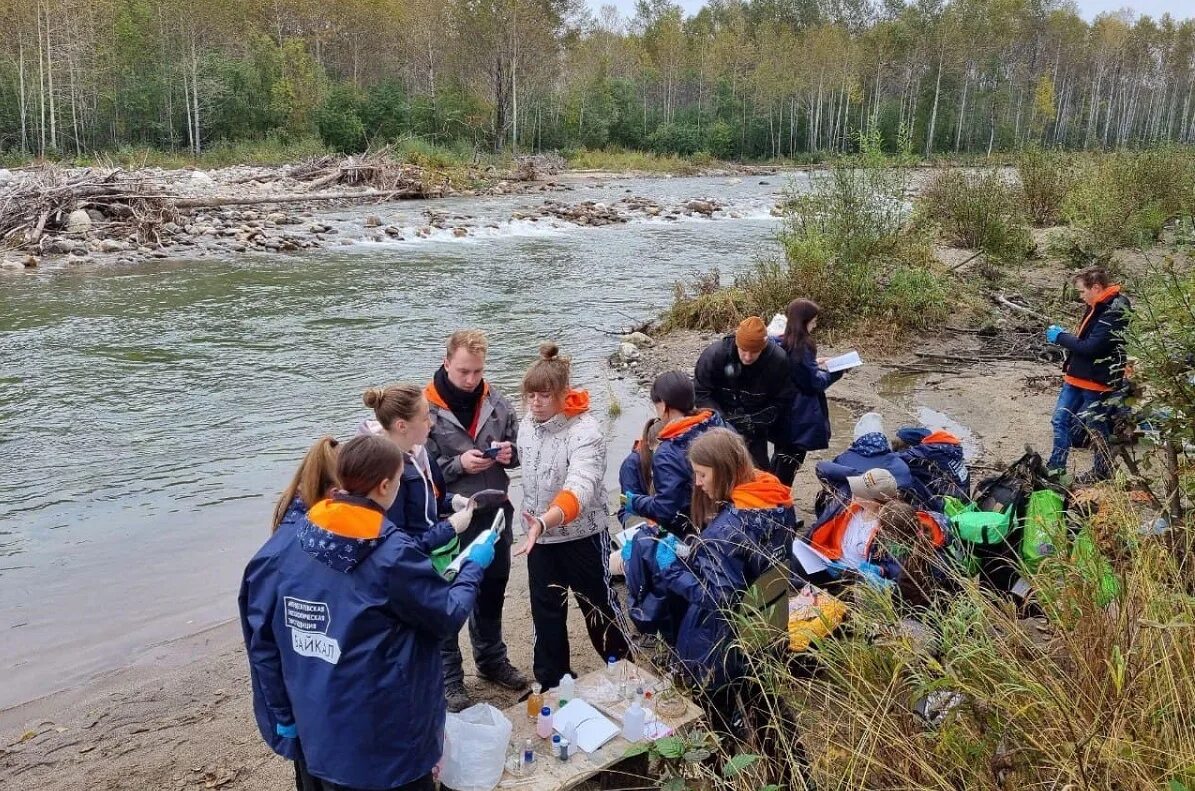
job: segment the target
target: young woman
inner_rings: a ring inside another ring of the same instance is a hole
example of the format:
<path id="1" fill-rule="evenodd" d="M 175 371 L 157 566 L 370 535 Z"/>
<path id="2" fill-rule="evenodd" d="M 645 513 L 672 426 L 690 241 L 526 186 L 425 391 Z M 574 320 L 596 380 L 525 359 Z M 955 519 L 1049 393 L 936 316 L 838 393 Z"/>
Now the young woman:
<path id="1" fill-rule="evenodd" d="M 659 443 L 659 434 L 663 426 L 663 420 L 657 416 L 649 419 L 645 424 L 640 438 L 636 441 L 633 449 L 624 460 L 619 470 L 619 484 L 621 492 L 636 495 L 648 495 L 654 493 L 652 470 L 654 455 Z M 627 513 L 625 503 L 618 511 L 619 522 L 626 526 L 633 514 Z"/>
<path id="2" fill-rule="evenodd" d="M 661 374 L 653 384 L 650 395 L 661 423 L 657 446 L 651 461 L 651 479 L 655 494 L 640 494 L 633 491 L 623 491 L 623 508 L 626 513 L 642 516 L 655 522 L 668 532 L 682 537 L 697 531 L 689 512 L 692 497 L 693 477 L 686 455 L 691 444 L 708 430 L 726 425 L 714 410 L 696 410 L 694 385 L 686 373 L 675 371 Z"/>
<path id="3" fill-rule="evenodd" d="M 572 590 L 585 619 L 590 640 L 602 658 L 623 658 L 628 651 L 609 583 L 610 544 L 604 482 L 606 448 L 600 425 L 590 412 L 587 392 L 571 389 L 569 360 L 559 356 L 557 345 L 549 343 L 541 345 L 539 358 L 527 371 L 521 384 L 527 412 L 520 425 L 517 444 L 522 466 L 524 520 L 528 530 L 526 542 L 515 554 L 527 554 L 532 615 L 535 634 L 533 661 L 535 679 L 546 689 L 555 687 L 570 668 L 570 651 L 567 627 L 568 590 Z"/>
<path id="4" fill-rule="evenodd" d="M 366 434 L 341 445 L 336 469 L 342 490 L 312 506 L 293 531 L 277 531 L 246 566 L 239 601 L 243 633 L 250 662 L 255 714 L 262 736 L 276 752 L 296 763 L 296 787 L 302 791 L 352 791 L 356 789 L 401 789 L 405 791 L 433 791 L 432 771 L 441 756 L 445 715 L 440 647 L 444 639 L 458 632 L 471 611 L 484 568 L 494 559 L 492 546 L 475 546 L 454 581 L 445 581 L 413 539 L 395 527 L 385 516 L 398 494 L 404 462 L 403 452 L 390 439 Z"/>
<path id="5" fill-rule="evenodd" d="M 306 513 L 310 505 L 331 496 L 338 483 L 336 472 L 338 440 L 328 435 L 318 439 L 308 450 L 291 480 L 277 502 L 273 516 L 272 531 L 276 531 L 284 525 L 293 525 Z"/>
<path id="6" fill-rule="evenodd" d="M 830 373 L 824 369 L 825 358 L 818 358 L 813 334 L 817 326 L 820 307 L 810 300 L 798 299 L 790 303 L 786 311 L 787 325 L 781 344 L 787 353 L 791 380 L 796 392 L 786 420 L 779 420 L 772 467 L 779 479 L 791 487 L 797 471 L 803 463 L 808 451 L 829 448 L 831 427 L 825 390 L 842 376 L 842 372 Z"/>
<path id="7" fill-rule="evenodd" d="M 405 462 L 401 486 L 394 504 L 388 509 L 387 516 L 397 528 L 412 536 L 425 551 L 431 554 L 439 567 L 444 567 L 460 550 L 457 536 L 468 528 L 473 514 L 471 500 L 448 492 L 439 465 L 430 458 L 424 447 L 431 428 L 429 405 L 421 388 L 411 384 L 395 384 L 382 388 L 371 388 L 363 392 L 363 403 L 374 411 L 375 420 L 362 423 L 358 433 L 379 433 L 394 442 L 403 451 Z M 452 513 L 446 520 L 439 517 L 442 513 Z"/>

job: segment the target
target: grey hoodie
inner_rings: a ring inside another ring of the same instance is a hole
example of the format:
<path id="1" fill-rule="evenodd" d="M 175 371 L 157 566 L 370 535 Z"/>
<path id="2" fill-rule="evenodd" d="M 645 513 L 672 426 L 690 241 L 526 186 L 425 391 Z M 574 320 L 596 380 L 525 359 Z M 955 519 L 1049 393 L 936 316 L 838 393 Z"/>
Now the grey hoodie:
<path id="1" fill-rule="evenodd" d="M 487 383 L 482 399 L 476 436 L 470 436 L 467 427 L 462 426 L 436 390 L 432 382 L 425 389 L 433 424 L 426 446 L 428 452 L 437 462 L 451 491 L 467 496 L 486 489 L 508 491 L 510 482 L 507 469 L 519 466 L 517 447 L 519 420 L 515 410 L 501 392 Z M 489 449 L 492 443 L 511 442 L 514 449 L 512 463 L 506 467 L 496 464 L 484 472 L 470 475 L 464 472 L 460 458 L 463 453 L 475 449 L 481 451 Z"/>

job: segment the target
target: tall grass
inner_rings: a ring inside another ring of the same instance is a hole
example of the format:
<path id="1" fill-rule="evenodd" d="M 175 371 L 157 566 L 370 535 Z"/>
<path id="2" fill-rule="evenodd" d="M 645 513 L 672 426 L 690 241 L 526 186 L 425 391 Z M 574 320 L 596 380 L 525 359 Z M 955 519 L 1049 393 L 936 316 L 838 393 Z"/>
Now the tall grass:
<path id="1" fill-rule="evenodd" d="M 1033 224 L 1039 227 L 1048 227 L 1060 221 L 1063 202 L 1074 181 L 1076 157 L 1072 154 L 1056 151 L 1046 151 L 1036 146 L 1023 152 L 1016 161 L 1027 212 Z"/>
<path id="2" fill-rule="evenodd" d="M 1027 224 L 1024 196 L 1020 186 L 996 170 L 966 171 L 951 169 L 937 175 L 922 192 L 918 200 L 918 213 L 921 222 L 939 227 L 947 242 L 953 245 L 982 251 L 990 264 L 1003 265 L 1019 263 L 1025 259 L 1032 246 Z"/>
<path id="3" fill-rule="evenodd" d="M 686 157 L 681 157 L 674 154 L 663 154 L 641 151 L 608 148 L 595 150 L 585 149 L 566 152 L 566 159 L 570 168 L 581 170 L 596 170 L 601 171 L 663 173 L 682 175 L 695 175 L 703 169 L 717 165 L 717 161 L 707 154 L 697 154 Z"/>

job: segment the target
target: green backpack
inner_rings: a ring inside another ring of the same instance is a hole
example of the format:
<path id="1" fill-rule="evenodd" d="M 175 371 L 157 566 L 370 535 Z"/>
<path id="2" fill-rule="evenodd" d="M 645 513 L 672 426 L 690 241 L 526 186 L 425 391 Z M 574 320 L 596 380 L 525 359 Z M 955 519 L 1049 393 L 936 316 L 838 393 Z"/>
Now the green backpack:
<path id="1" fill-rule="evenodd" d="M 1029 498 L 1025 516 L 1021 550 L 1022 559 L 1030 570 L 1036 570 L 1044 557 L 1055 554 L 1055 542 L 1065 535 L 1066 525 L 1066 515 L 1063 497 L 1053 490 L 1043 489 L 1032 492 Z"/>

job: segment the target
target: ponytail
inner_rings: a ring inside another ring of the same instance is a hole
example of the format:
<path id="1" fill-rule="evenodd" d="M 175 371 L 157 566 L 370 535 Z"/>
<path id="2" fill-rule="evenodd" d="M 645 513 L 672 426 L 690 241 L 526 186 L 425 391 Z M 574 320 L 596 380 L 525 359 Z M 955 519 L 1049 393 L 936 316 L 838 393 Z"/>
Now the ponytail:
<path id="1" fill-rule="evenodd" d="M 271 531 L 276 531 L 297 495 L 304 508 L 309 508 L 317 502 L 325 498 L 329 489 L 339 486 L 337 471 L 337 452 L 340 442 L 331 436 L 322 436 L 310 447 L 288 485 L 284 490 L 275 507 Z"/>

